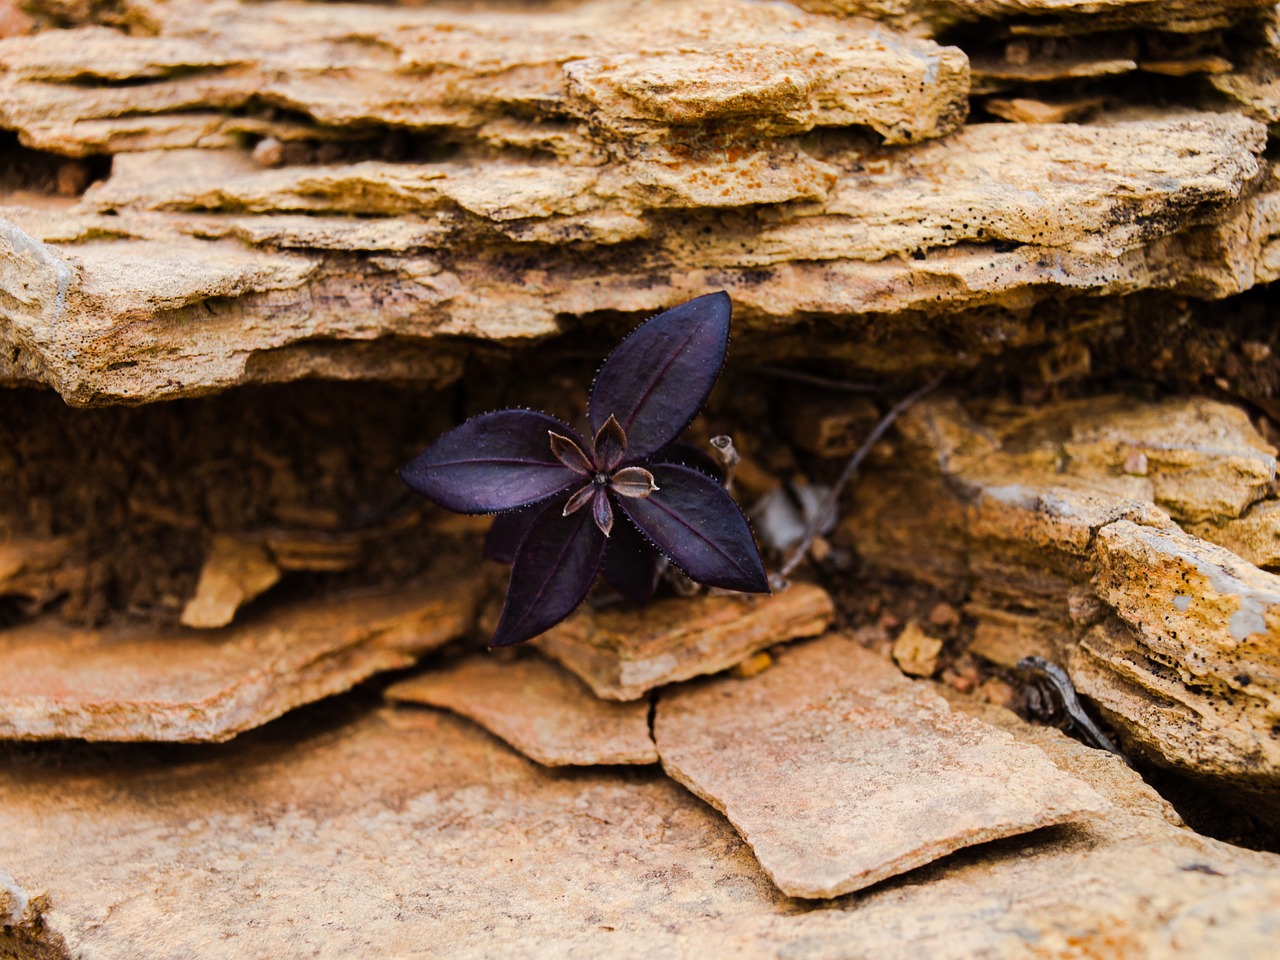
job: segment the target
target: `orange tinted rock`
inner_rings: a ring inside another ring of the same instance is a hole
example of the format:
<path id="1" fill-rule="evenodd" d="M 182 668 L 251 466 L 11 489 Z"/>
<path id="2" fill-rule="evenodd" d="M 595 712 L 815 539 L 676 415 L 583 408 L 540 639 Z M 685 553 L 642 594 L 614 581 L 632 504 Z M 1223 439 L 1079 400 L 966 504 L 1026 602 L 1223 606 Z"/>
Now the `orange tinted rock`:
<path id="1" fill-rule="evenodd" d="M 76 629 L 47 618 L 0 633 L 0 657 L 7 667 L 0 675 L 0 737 L 21 739 L 82 738 L 93 740 L 223 741 L 274 718 L 295 707 L 342 691 L 375 672 L 408 666 L 421 654 L 465 632 L 471 626 L 480 590 L 478 580 L 424 581 L 391 594 L 282 606 L 235 626 L 215 631 L 170 630 L 149 632 L 141 628 Z"/>
<path id="2" fill-rule="evenodd" d="M 527 656 L 508 662 L 489 657 L 473 656 L 444 668 L 430 671 L 392 685 L 384 694 L 391 700 L 446 708 L 472 720 L 544 766 L 656 763 L 657 753 L 649 733 L 647 701 L 621 703 L 598 700 L 574 675 L 541 657 Z"/>
<path id="3" fill-rule="evenodd" d="M 225 626 L 231 622 L 240 606 L 261 594 L 279 581 L 282 572 L 271 559 L 263 545 L 227 535 L 214 537 L 213 545 L 202 569 L 195 596 L 186 604 L 181 616 L 183 626 L 199 628 L 215 628 Z"/>
<path id="4" fill-rule="evenodd" d="M 1087 784 L 1056 769 L 1042 752 L 969 717 L 954 713 L 928 686 L 904 679 L 889 663 L 840 635 L 788 649 L 774 668 L 751 680 L 722 679 L 663 692 L 658 702 L 654 733 L 665 770 L 726 815 L 748 842 L 768 874 L 785 894 L 801 897 L 833 897 L 868 886 L 937 859 L 960 848 L 1098 814 L 1108 806 Z"/>
<path id="5" fill-rule="evenodd" d="M 1059 765 L 1094 784 L 1115 805 L 1109 817 L 972 850 L 816 911 L 776 890 L 731 826 L 706 805 L 653 769 L 547 771 L 463 721 L 436 710 L 393 710 L 353 718 L 334 704 L 214 748 L 100 748 L 38 745 L 0 754 L 0 862 L 28 892 L 48 892 L 44 922 L 74 956 L 129 960 L 238 960 L 255 957 L 417 956 L 427 948 L 458 958 L 724 956 L 747 958 L 847 956 L 851 949 L 888 960 L 1077 955 L 1153 957 L 1216 956 L 1270 960 L 1280 908 L 1280 858 L 1197 837 L 1136 775 L 1115 758 L 1072 742 L 1054 730 L 1028 728 L 1005 711 L 982 715 L 1032 739 Z"/>
<path id="6" fill-rule="evenodd" d="M 629 608 L 586 608 L 533 642 L 537 647 L 581 677 L 599 698 L 634 701 L 655 687 L 730 668 L 756 652 L 777 643 L 822 633 L 835 615 L 831 599 L 819 586 L 798 582 L 785 591 L 766 597 L 702 595 L 658 601 L 641 610 Z"/>

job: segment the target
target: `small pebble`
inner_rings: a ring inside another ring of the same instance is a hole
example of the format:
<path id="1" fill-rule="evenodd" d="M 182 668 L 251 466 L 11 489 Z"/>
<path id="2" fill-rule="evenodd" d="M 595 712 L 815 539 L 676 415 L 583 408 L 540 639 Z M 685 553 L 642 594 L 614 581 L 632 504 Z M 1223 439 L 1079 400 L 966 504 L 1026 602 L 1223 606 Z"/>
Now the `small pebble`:
<path id="1" fill-rule="evenodd" d="M 276 167 L 282 165 L 284 158 L 284 145 L 276 137 L 266 137 L 256 144 L 252 152 L 252 159 L 260 165 L 268 167 Z"/>
<path id="2" fill-rule="evenodd" d="M 769 653 L 761 651 L 732 667 L 730 671 L 731 676 L 740 679 L 747 679 L 758 675 L 770 667 L 773 663 L 773 659 Z"/>
<path id="3" fill-rule="evenodd" d="M 934 605 L 928 616 L 928 621 L 932 626 L 940 628 L 950 627 L 959 623 L 960 619 L 959 611 L 949 603 L 943 601 Z"/>
<path id="4" fill-rule="evenodd" d="M 1257 341 L 1247 341 L 1241 344 L 1241 351 L 1248 360 L 1253 363 L 1259 363 L 1264 361 L 1270 357 L 1272 353 L 1271 347 L 1268 344 Z"/>
<path id="5" fill-rule="evenodd" d="M 59 167 L 57 177 L 57 192 L 62 196 L 79 196 L 88 186 L 91 174 L 89 167 L 84 162 L 77 160 L 64 161 Z"/>
<path id="6" fill-rule="evenodd" d="M 1138 476 L 1146 476 L 1148 473 L 1148 459 L 1145 453 L 1136 450 L 1129 452 L 1124 460 L 1123 469 L 1126 474 Z"/>

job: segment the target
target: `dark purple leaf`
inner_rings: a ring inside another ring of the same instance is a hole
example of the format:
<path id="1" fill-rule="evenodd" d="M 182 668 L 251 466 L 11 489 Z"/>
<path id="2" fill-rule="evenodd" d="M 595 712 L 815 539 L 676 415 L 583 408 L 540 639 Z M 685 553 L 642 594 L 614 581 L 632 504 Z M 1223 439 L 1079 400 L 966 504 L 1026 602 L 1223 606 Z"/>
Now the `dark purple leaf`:
<path id="1" fill-rule="evenodd" d="M 724 291 L 699 297 L 663 313 L 642 324 L 609 355 L 596 378 L 589 405 L 589 418 L 592 430 L 597 432 L 611 416 L 616 416 L 627 437 L 626 461 L 632 463 L 644 460 L 672 441 L 692 420 L 704 404 L 721 370 L 727 349 L 730 323 L 730 301 Z"/>
<path id="2" fill-rule="evenodd" d="M 606 537 L 610 537 L 614 524 L 614 512 L 608 496 L 602 489 L 597 489 L 593 503 L 593 517 L 597 526 Z"/>
<path id="3" fill-rule="evenodd" d="M 712 586 L 746 592 L 768 593 L 770 587 L 749 527 L 738 506 L 716 481 L 689 467 L 669 464 L 652 466 L 658 489 L 644 499 L 619 498 L 618 504 L 642 532 L 675 564 L 694 580 Z"/>
<path id="4" fill-rule="evenodd" d="M 512 563 L 519 547 L 542 509 L 541 504 L 533 507 L 501 514 L 496 516 L 487 534 L 483 549 L 483 555 L 487 559 L 507 564 Z"/>
<path id="5" fill-rule="evenodd" d="M 723 480 L 724 472 L 723 468 L 713 455 L 702 448 L 690 444 L 677 442 L 669 445 L 657 454 L 654 459 L 658 463 L 676 463 L 694 468 L 720 481 Z"/>
<path id="6" fill-rule="evenodd" d="M 619 495 L 630 498 L 641 498 L 646 497 L 656 490 L 653 474 L 644 468 L 637 466 L 623 468 L 614 473 L 609 482 L 610 488 Z"/>
<path id="7" fill-rule="evenodd" d="M 604 566 L 604 577 L 612 587 L 626 599 L 643 607 L 651 598 L 658 579 L 658 553 L 626 517 L 617 520 L 612 533 Z"/>
<path id="8" fill-rule="evenodd" d="M 595 464 L 600 471 L 607 473 L 614 471 L 623 460 L 627 444 L 627 437 L 617 419 L 611 415 L 596 434 L 594 442 Z"/>
<path id="9" fill-rule="evenodd" d="M 594 473 L 593 464 L 576 442 L 551 430 L 548 436 L 550 448 L 555 457 L 568 468 L 576 473 L 585 476 Z"/>
<path id="10" fill-rule="evenodd" d="M 591 510 L 581 510 L 565 518 L 559 503 L 553 503 L 539 513 L 517 553 L 504 606 L 491 646 L 510 646 L 530 639 L 563 620 L 583 602 L 599 571 L 605 554 L 606 538 L 596 525 Z"/>
<path id="11" fill-rule="evenodd" d="M 562 515 L 567 516 L 576 512 L 592 501 L 598 491 L 594 483 L 588 483 L 571 495 L 563 507 Z"/>
<path id="12" fill-rule="evenodd" d="M 550 447 L 549 431 L 560 433 L 580 443 L 570 429 L 552 416 L 525 410 L 503 410 L 474 417 L 444 435 L 400 471 L 401 478 L 418 493 L 457 513 L 496 513 L 529 505 L 559 492 L 581 478 L 557 459 Z"/>

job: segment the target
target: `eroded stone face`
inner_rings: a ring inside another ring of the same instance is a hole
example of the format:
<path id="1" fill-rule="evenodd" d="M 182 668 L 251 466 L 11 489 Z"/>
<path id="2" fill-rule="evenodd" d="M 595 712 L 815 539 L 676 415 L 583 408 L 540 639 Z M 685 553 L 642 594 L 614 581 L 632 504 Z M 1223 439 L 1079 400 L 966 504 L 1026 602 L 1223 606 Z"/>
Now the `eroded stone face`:
<path id="1" fill-rule="evenodd" d="M 90 740 L 222 741 L 264 723 L 293 708 L 346 690 L 373 673 L 408 666 L 422 653 L 466 632 L 472 625 L 482 586 L 477 579 L 421 581 L 392 593 L 338 601 L 280 605 L 268 613 L 220 630 L 146 632 L 135 628 L 77 629 L 47 617 L 0 632 L 0 650 L 7 666 L 0 679 L 0 737 L 12 739 L 84 738 Z"/>
<path id="2" fill-rule="evenodd" d="M 408 704 L 416 703 L 445 708 L 473 720 L 532 759 L 546 766 L 655 763 L 658 758 L 649 730 L 649 701 L 643 700 L 621 703 L 601 700 L 568 671 L 540 657 L 527 656 L 507 661 L 491 655 L 474 657 L 395 683 L 384 692 L 389 699 Z"/>
<path id="3" fill-rule="evenodd" d="M 1227 549 L 1247 530 L 1252 543 L 1264 545 L 1274 536 L 1274 453 L 1240 410 L 1201 399 L 1171 399 L 1158 404 L 1097 398 L 1021 412 L 1009 409 L 989 425 L 976 424 L 954 403 L 930 401 L 909 416 L 902 428 L 916 457 L 911 476 L 865 482 L 845 528 L 864 557 L 889 569 L 952 584 L 963 577 L 969 585 L 968 612 L 978 620 L 973 651 L 1009 668 L 1024 655 L 1048 656 L 1067 667 L 1079 689 L 1103 708 L 1131 750 L 1191 774 L 1259 789 L 1271 797 L 1280 785 L 1280 744 L 1274 732 L 1280 717 L 1280 672 L 1275 657 L 1280 579 Z M 1223 547 L 1199 537 L 1222 538 Z"/>
<path id="4" fill-rule="evenodd" d="M 721 679 L 664 691 L 659 696 L 654 733 L 665 770 L 725 814 L 749 843 L 765 870 L 784 893 L 799 897 L 831 897 L 858 890 L 942 857 L 960 848 L 1102 813 L 1106 803 L 1080 780 L 1061 774 L 1040 752 L 976 721 L 954 713 L 926 686 L 906 679 L 883 659 L 838 635 L 789 648 L 769 670 L 751 680 Z"/>
<path id="5" fill-rule="evenodd" d="M 768 597 L 710 596 L 661 600 L 641 610 L 582 607 L 576 615 L 534 640 L 533 644 L 581 678 L 598 697 L 614 700 L 637 700 L 656 687 L 727 669 L 759 650 L 785 641 L 822 634 L 834 617 L 834 605 L 825 591 L 813 584 L 797 583 L 787 590 Z"/>
<path id="6" fill-rule="evenodd" d="M 1180 826 L 1164 804 L 1121 762 L 1044 729 L 1030 730 L 1006 713 L 984 708 L 982 717 L 1032 740 L 1059 765 L 1094 784 L 1114 805 L 1108 818 L 970 849 L 817 911 L 779 893 L 726 820 L 655 770 L 552 772 L 524 759 L 470 724 L 440 712 L 398 709 L 359 716 L 330 711 L 328 725 L 312 713 L 222 746 L 165 753 L 124 748 L 99 759 L 90 748 L 46 748 L 0 759 L 0 860 L 27 891 L 48 891 L 40 918 L 72 954 L 116 960 L 296 955 L 340 958 L 368 952 L 415 955 L 427 945 L 466 959 L 518 953 L 540 956 L 845 956 L 851 945 L 887 958 L 1001 956 L 1123 949 L 1144 956 L 1215 955 L 1269 959 L 1280 909 L 1280 859 L 1206 840 Z"/>

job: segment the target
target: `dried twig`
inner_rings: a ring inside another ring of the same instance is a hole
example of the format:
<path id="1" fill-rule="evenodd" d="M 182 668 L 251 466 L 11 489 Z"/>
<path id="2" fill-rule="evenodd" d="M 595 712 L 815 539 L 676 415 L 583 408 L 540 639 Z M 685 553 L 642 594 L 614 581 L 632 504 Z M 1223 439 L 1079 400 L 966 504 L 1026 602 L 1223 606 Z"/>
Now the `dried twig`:
<path id="1" fill-rule="evenodd" d="M 793 381 L 845 392 L 876 393 L 884 391 L 885 387 L 877 384 L 848 381 L 770 365 L 762 365 L 755 367 L 755 371 L 774 378 Z"/>
<path id="2" fill-rule="evenodd" d="M 853 454 L 838 479 L 832 486 L 820 509 L 816 511 L 806 528 L 805 533 L 791 555 L 772 578 L 774 589 L 785 588 L 787 578 L 808 552 L 812 545 L 824 518 L 832 515 L 841 494 L 875 445 L 899 417 L 936 388 L 943 381 L 941 376 L 919 388 L 893 406 L 877 424 L 860 447 Z"/>

